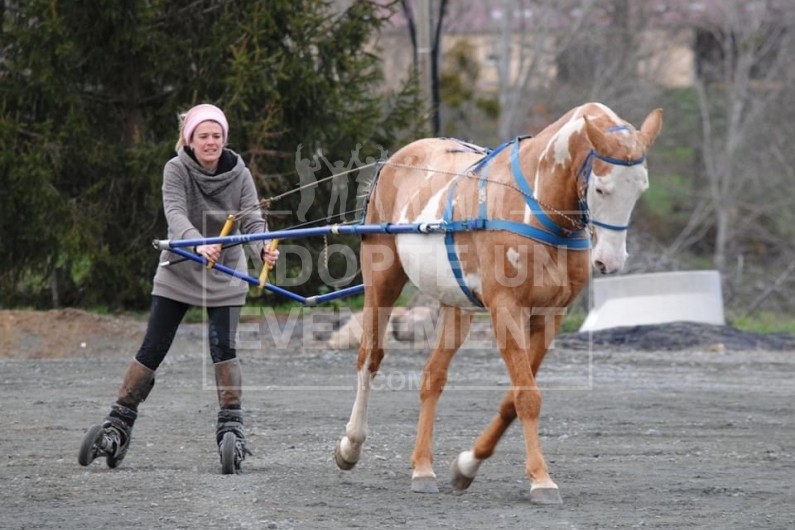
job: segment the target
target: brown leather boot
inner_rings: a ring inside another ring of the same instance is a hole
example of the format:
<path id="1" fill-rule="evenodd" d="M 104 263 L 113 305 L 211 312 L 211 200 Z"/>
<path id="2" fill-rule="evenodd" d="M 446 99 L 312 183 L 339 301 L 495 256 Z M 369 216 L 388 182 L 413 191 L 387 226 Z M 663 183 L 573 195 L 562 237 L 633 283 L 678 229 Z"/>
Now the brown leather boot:
<path id="1" fill-rule="evenodd" d="M 216 385 L 217 389 L 219 405 L 221 409 L 239 409 L 241 405 L 242 389 L 241 390 L 242 378 L 239 362 L 237 358 L 220 362 L 214 364 Z"/>
<path id="2" fill-rule="evenodd" d="M 155 383 L 154 371 L 140 363 L 139 361 L 133 360 L 128 366 L 120 387 L 117 401 L 129 407 L 135 408 L 140 403 L 144 401 L 148 396 Z"/>

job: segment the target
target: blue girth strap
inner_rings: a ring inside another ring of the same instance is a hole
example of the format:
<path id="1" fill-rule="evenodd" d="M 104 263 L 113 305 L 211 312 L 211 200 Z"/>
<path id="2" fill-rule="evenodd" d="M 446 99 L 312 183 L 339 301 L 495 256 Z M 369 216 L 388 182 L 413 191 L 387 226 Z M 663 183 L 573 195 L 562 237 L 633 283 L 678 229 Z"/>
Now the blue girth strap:
<path id="1" fill-rule="evenodd" d="M 486 215 L 486 175 L 488 171 L 488 167 L 493 159 L 514 141 L 504 143 L 489 152 L 477 163 L 464 173 L 480 173 L 478 188 L 478 218 L 458 221 L 454 221 L 454 206 L 455 192 L 460 174 L 451 182 L 443 217 L 444 222 L 447 228 L 445 232 L 445 243 L 448 259 L 454 276 L 461 290 L 474 306 L 483 308 L 483 304 L 476 297 L 464 280 L 461 264 L 455 247 L 454 234 L 459 231 L 484 230 L 487 222 Z"/>
<path id="2" fill-rule="evenodd" d="M 454 236 L 455 230 L 449 230 L 445 232 L 444 239 L 447 252 L 447 256 L 454 276 L 461 290 L 467 297 L 474 306 L 483 308 L 483 304 L 476 298 L 474 294 L 467 285 L 463 277 L 463 273 L 460 261 L 455 247 Z M 443 219 L 445 223 L 453 224 L 454 208 L 454 199 L 457 182 L 460 175 L 451 182 L 447 203 L 445 207 Z M 478 229 L 473 226 L 472 228 L 466 227 L 467 230 Z M 461 223 L 460 221 L 454 224 Z"/>

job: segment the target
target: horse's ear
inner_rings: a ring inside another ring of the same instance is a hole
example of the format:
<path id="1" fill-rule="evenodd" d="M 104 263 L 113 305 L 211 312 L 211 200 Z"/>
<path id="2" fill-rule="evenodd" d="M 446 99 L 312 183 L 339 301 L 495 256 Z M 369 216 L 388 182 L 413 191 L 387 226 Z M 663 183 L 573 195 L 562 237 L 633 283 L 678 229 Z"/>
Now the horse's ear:
<path id="1" fill-rule="evenodd" d="M 640 130 L 640 134 L 647 148 L 651 147 L 659 133 L 662 126 L 663 108 L 657 108 L 649 113 L 642 125 Z"/>
<path id="2" fill-rule="evenodd" d="M 604 153 L 610 152 L 608 144 L 608 139 L 605 133 L 602 131 L 591 122 L 587 116 L 583 116 L 583 118 L 585 125 L 586 134 L 591 144 L 597 152 Z"/>

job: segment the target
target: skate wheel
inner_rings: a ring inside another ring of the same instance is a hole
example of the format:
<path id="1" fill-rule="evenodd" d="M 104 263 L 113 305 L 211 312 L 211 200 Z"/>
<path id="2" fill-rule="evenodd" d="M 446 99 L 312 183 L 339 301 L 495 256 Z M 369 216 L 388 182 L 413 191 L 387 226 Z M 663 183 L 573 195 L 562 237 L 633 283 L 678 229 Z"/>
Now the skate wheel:
<path id="1" fill-rule="evenodd" d="M 106 463 L 109 468 L 113 469 L 117 467 L 121 462 L 123 458 L 124 457 L 118 458 L 116 458 L 110 455 L 106 455 Z"/>
<path id="2" fill-rule="evenodd" d="M 103 430 L 103 426 L 98 424 L 90 427 L 85 434 L 79 451 L 78 460 L 79 464 L 83 466 L 87 466 L 99 455 L 99 451 L 95 445 L 102 434 Z"/>
<path id="3" fill-rule="evenodd" d="M 235 456 L 236 450 L 236 436 L 231 432 L 225 433 L 219 446 L 222 469 L 222 474 L 235 474 L 236 470 Z"/>

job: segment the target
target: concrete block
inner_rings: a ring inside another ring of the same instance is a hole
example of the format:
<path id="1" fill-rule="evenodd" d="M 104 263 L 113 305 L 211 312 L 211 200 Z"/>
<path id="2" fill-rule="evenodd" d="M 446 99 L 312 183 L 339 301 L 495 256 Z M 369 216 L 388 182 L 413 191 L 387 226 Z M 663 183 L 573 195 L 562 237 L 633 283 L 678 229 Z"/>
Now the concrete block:
<path id="1" fill-rule="evenodd" d="M 591 293 L 592 307 L 579 332 L 596 331 L 615 327 L 656 324 L 679 321 L 687 321 L 721 325 L 725 324 L 720 275 L 717 270 L 701 271 L 683 271 L 640 274 L 598 278 L 592 280 Z"/>

